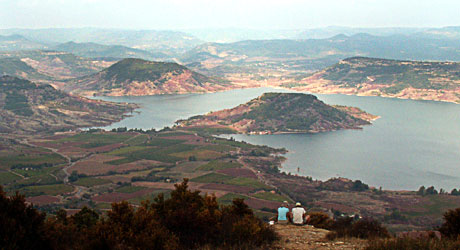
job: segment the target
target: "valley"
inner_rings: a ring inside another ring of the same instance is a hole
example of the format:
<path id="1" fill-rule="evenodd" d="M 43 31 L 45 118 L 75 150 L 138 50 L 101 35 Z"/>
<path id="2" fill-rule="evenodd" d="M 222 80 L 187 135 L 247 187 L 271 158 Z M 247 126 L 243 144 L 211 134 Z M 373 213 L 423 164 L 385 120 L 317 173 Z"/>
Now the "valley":
<path id="1" fill-rule="evenodd" d="M 131 40 L 123 38 L 126 31 L 101 30 L 99 39 L 86 37 L 91 35 L 83 29 L 75 31 L 54 30 L 48 41 L 39 30 L 26 36 L 0 36 L 0 73 L 7 76 L 0 77 L 0 183 L 10 195 L 18 190 L 43 211 L 53 212 L 62 207 L 72 214 L 85 205 L 106 212 L 112 202 L 127 201 L 137 206 L 161 193 L 169 195 L 175 184 L 187 177 L 191 189 L 215 195 L 220 204 L 230 204 L 234 198 L 243 198 L 259 217 L 266 220 L 274 215 L 281 201 L 301 201 L 311 212 L 320 211 L 333 215 L 359 215 L 378 219 L 394 232 L 428 229 L 440 224 L 442 212 L 457 206 L 460 196 L 445 190 L 457 187 L 458 173 L 455 167 L 458 141 L 452 140 L 458 133 L 456 118 L 446 121 L 458 109 L 450 105 L 410 101 L 399 103 L 381 97 L 460 103 L 460 70 L 457 44 L 446 38 L 421 37 L 413 35 L 389 37 L 363 34 L 337 35 L 329 38 L 303 39 L 248 40 L 229 43 L 206 43 L 188 34 L 152 31 L 135 32 L 139 37 Z M 414 192 L 421 185 L 443 187 L 436 194 Z M 354 95 L 351 100 L 336 94 Z M 40 42 L 34 41 L 31 36 L 41 38 Z M 308 93 L 319 93 L 319 98 Z M 444 154 L 442 161 L 435 158 Z"/>

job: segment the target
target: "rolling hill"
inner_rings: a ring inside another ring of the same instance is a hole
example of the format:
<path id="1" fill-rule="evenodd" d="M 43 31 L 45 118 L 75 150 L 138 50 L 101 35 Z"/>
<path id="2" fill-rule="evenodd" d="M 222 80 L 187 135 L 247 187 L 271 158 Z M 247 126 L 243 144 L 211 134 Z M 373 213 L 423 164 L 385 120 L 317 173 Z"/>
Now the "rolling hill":
<path id="1" fill-rule="evenodd" d="M 23 50 L 44 49 L 47 47 L 45 44 L 33 41 L 28 39 L 23 36 L 15 34 L 13 34 L 6 36 L 1 36 L 0 34 L 0 51 L 8 51 Z"/>
<path id="2" fill-rule="evenodd" d="M 32 80 L 47 80 L 51 78 L 54 80 L 61 80 L 89 75 L 97 72 L 115 63 L 116 61 L 105 59 L 91 59 L 80 57 L 70 53 L 56 51 L 34 50 L 29 50 L 27 51 L 18 51 L 0 52 L 0 59 L 7 58 L 14 58 L 19 59 L 38 72 L 47 77 L 41 78 L 33 78 L 23 77 Z"/>
<path id="3" fill-rule="evenodd" d="M 120 59 L 127 58 L 140 58 L 148 60 L 163 58 L 167 58 L 168 55 L 161 53 L 154 53 L 138 49 L 130 48 L 125 46 L 119 45 L 104 45 L 90 42 L 82 43 L 69 42 L 67 43 L 60 44 L 54 47 L 55 50 L 60 51 L 71 53 L 78 56 L 92 58 L 116 58 Z"/>
<path id="4" fill-rule="evenodd" d="M 15 76 L 27 79 L 32 79 L 36 80 L 41 79 L 50 79 L 50 77 L 42 74 L 19 59 L 17 58 L 0 58 L 0 76 L 6 75 Z"/>
<path id="5" fill-rule="evenodd" d="M 0 77 L 0 133 L 13 133 L 18 134 L 44 132 L 64 131 L 84 127 L 101 126 L 110 124 L 123 118 L 124 114 L 133 110 L 136 106 L 125 104 L 113 103 L 96 100 L 92 100 L 80 97 L 71 96 L 61 91 L 56 90 L 52 86 L 43 84 L 39 85 L 29 81 L 14 77 L 6 76 Z"/>
<path id="6" fill-rule="evenodd" d="M 361 57 L 354 57 L 343 60 L 336 64 L 300 81 L 296 89 L 301 90 L 306 90 L 314 92 L 331 93 L 339 93 L 394 97 L 415 99 L 436 100 L 456 102 L 460 102 L 460 63 L 450 62 L 408 61 L 393 60 Z"/>
<path id="7" fill-rule="evenodd" d="M 356 108 L 346 107 L 335 107 L 328 105 L 317 99 L 316 96 L 298 93 L 265 93 L 263 95 L 237 107 L 209 113 L 205 115 L 194 116 L 186 120 L 180 120 L 176 123 L 183 127 L 205 127 L 228 128 L 243 133 L 312 133 L 330 131 L 341 129 L 355 129 L 368 124 L 376 117 Z"/>
<path id="8" fill-rule="evenodd" d="M 156 62 L 130 58 L 120 61 L 105 69 L 98 73 L 69 82 L 64 86 L 64 90 L 73 93 L 88 95 L 109 95 L 113 96 L 136 95 L 149 95 L 179 93 L 204 92 L 210 92 L 223 90 L 232 86 L 230 83 L 224 80 L 210 78 L 204 75 L 194 72 L 183 66 L 176 63 Z"/>

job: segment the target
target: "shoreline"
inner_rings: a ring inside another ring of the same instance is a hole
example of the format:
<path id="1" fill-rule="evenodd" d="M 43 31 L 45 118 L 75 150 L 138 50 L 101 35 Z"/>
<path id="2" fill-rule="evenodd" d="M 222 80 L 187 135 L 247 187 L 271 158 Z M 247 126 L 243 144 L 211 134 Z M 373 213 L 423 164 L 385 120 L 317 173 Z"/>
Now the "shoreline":
<path id="1" fill-rule="evenodd" d="M 218 93 L 235 90 L 251 89 L 262 88 L 271 88 L 275 90 L 285 90 L 302 93 L 329 95 L 338 94 L 350 96 L 375 97 L 389 98 L 396 99 L 404 100 L 421 101 L 428 101 L 457 104 L 460 105 L 460 101 L 458 102 L 452 100 L 438 99 L 423 99 L 407 97 L 401 97 L 382 94 L 378 95 L 375 95 L 363 93 L 358 93 L 354 94 L 346 91 L 341 91 L 337 88 L 338 92 L 321 91 L 316 91 L 308 88 L 300 87 L 286 87 L 275 85 L 271 86 L 238 86 L 234 88 L 230 88 L 222 90 L 215 91 L 199 92 L 190 92 L 168 93 L 149 94 L 143 95 L 95 95 L 97 96 L 79 95 L 91 99 L 97 99 L 105 97 L 132 97 L 155 96 L 180 95 L 199 94 L 197 95 Z"/>

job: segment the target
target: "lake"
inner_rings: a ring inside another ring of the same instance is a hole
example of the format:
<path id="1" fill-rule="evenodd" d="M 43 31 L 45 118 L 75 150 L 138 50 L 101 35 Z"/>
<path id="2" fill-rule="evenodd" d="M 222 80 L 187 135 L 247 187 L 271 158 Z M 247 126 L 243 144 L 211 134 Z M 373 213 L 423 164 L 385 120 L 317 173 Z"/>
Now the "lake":
<path id="1" fill-rule="evenodd" d="M 289 150 L 282 170 L 323 180 L 333 177 L 343 177 L 360 180 L 372 186 L 396 190 L 417 190 L 421 185 L 429 186 L 434 185 L 437 189 L 442 188 L 449 191 L 453 188 L 460 188 L 460 105 L 450 103 L 427 101 L 404 100 L 389 98 L 314 94 L 326 103 L 354 106 L 382 117 L 360 130 L 344 130 L 314 134 L 250 135 L 227 135 L 239 140 L 276 147 L 284 147 Z M 160 129 L 166 126 L 172 126 L 176 120 L 225 108 L 230 108 L 246 102 L 266 92 L 293 92 L 286 90 L 267 88 L 256 88 L 204 94 L 171 95 L 132 97 L 96 97 L 104 100 L 120 102 L 132 102 L 140 105 L 140 113 L 104 128 L 108 129 L 120 127 L 149 129 L 153 128 Z"/>

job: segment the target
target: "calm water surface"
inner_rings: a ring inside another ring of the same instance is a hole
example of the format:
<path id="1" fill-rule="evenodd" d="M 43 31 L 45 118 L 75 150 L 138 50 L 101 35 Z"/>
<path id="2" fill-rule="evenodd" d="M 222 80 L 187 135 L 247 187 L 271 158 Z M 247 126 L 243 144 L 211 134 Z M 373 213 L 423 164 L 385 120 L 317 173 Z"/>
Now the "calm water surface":
<path id="1" fill-rule="evenodd" d="M 294 173 L 300 168 L 299 174 L 323 180 L 338 176 L 362 180 L 370 185 L 387 189 L 409 189 L 414 190 L 423 185 L 427 186 L 434 185 L 437 189 L 442 188 L 449 190 L 460 187 L 460 105 L 440 102 L 403 100 L 377 97 L 362 97 L 342 95 L 316 95 L 327 104 L 336 104 L 356 106 L 381 117 L 370 126 L 366 126 L 361 130 L 345 130 L 315 134 L 251 135 L 230 135 L 239 140 L 276 147 L 284 147 L 288 149 L 287 160 L 283 165 L 284 170 Z M 121 102 L 132 102 L 140 104 L 140 113 L 105 128 L 123 127 L 148 129 L 153 128 L 158 129 L 173 125 L 176 120 L 225 108 L 230 108 L 256 97 L 265 92 L 290 92 L 285 90 L 258 88 L 207 94 L 172 95 L 133 97 L 99 97 L 100 99 Z"/>

